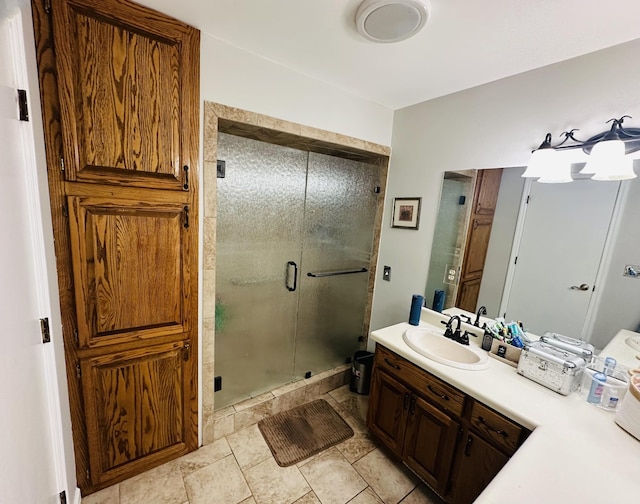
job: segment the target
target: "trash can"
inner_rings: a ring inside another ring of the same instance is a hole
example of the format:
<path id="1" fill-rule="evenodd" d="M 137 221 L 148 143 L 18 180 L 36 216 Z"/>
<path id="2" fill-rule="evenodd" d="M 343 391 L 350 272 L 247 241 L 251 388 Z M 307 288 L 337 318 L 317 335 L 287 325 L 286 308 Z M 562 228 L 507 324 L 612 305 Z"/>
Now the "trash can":
<path id="1" fill-rule="evenodd" d="M 352 374 L 350 384 L 350 390 L 359 394 L 365 395 L 369 395 L 371 377 L 374 355 L 372 352 L 364 351 L 356 351 L 352 360 Z"/>

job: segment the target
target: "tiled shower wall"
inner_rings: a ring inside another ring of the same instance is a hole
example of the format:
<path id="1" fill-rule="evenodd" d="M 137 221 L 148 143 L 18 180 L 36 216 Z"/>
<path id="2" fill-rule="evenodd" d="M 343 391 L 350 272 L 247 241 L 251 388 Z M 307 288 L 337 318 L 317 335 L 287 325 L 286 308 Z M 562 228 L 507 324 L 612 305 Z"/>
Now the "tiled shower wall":
<path id="1" fill-rule="evenodd" d="M 252 424 L 267 416 L 290 408 L 318 397 L 346 383 L 349 378 L 350 366 L 342 366 L 317 375 L 309 379 L 291 383 L 270 392 L 214 412 L 214 393 L 213 389 L 215 353 L 215 278 L 217 133 L 222 122 L 233 133 L 263 139 L 305 150 L 314 150 L 354 158 L 367 158 L 381 167 L 381 181 L 386 181 L 390 148 L 384 146 L 342 135 L 211 102 L 205 102 L 204 119 L 204 149 L 203 204 L 204 208 L 203 291 L 202 314 L 203 319 L 201 368 L 203 405 L 202 422 L 204 444 L 208 444 L 221 437 Z M 369 280 L 369 301 L 365 314 L 368 329 L 376 267 L 385 188 L 385 182 L 382 186 L 374 234 L 374 243 Z"/>

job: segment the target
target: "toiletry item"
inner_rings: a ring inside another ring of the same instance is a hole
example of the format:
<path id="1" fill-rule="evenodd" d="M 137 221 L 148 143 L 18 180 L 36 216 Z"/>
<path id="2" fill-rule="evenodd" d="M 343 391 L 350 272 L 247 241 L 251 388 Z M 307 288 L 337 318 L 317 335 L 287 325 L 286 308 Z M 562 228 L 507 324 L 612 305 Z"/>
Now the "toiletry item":
<path id="1" fill-rule="evenodd" d="M 416 326 L 419 325 L 420 320 L 421 310 L 424 304 L 424 297 L 415 293 L 412 297 L 409 319 L 409 324 Z"/>
<path id="2" fill-rule="evenodd" d="M 605 360 L 603 373 L 606 375 L 610 376 L 613 372 L 616 366 L 617 362 L 615 358 L 611 357 L 606 357 Z"/>
<path id="3" fill-rule="evenodd" d="M 482 343 L 482 349 L 486 351 L 490 351 L 492 346 L 492 344 L 494 337 L 493 333 L 487 328 L 485 327 Z"/>
<path id="4" fill-rule="evenodd" d="M 435 290 L 434 293 L 434 297 L 432 307 L 433 310 L 441 313 L 442 312 L 444 308 L 445 298 L 445 291 L 443 290 Z"/>
<path id="5" fill-rule="evenodd" d="M 598 372 L 594 374 L 592 378 L 592 382 L 590 388 L 587 398 L 587 402 L 594 404 L 599 404 L 601 401 L 604 388 L 604 383 L 606 383 L 606 374 Z"/>

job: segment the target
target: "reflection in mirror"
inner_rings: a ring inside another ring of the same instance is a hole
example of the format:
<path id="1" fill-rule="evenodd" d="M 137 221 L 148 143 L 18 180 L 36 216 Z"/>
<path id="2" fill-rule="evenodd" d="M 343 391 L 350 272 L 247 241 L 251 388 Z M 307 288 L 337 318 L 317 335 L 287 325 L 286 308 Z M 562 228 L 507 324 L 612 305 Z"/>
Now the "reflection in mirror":
<path id="1" fill-rule="evenodd" d="M 640 235 L 635 217 L 640 210 L 640 179 L 621 183 L 578 180 L 568 184 L 540 184 L 527 182 L 520 176 L 524 168 L 510 168 L 502 171 L 500 186 L 486 258 L 481 258 L 483 262 L 482 280 L 476 284 L 477 298 L 464 309 L 472 312 L 483 305 L 487 307 L 489 317 L 505 316 L 509 319 L 522 320 L 527 325 L 529 320 L 537 327 L 526 327 L 537 334 L 550 330 L 591 341 L 598 348 L 602 348 L 621 329 L 637 330 L 640 319 L 640 311 L 634 301 L 640 293 L 640 281 L 623 278 L 624 265 L 633 261 L 640 249 Z M 462 300 L 460 284 L 466 267 L 464 244 L 469 239 L 460 240 L 458 235 L 468 236 L 473 213 L 470 208 L 452 208 L 451 202 L 458 199 L 452 193 L 451 179 L 460 178 L 458 173 L 444 175 L 439 217 L 437 221 L 425 295 L 428 306 L 432 306 L 436 289 L 446 292 L 443 308 L 459 306 Z M 587 281 L 577 277 L 563 278 L 554 294 L 547 285 L 562 276 L 557 271 L 564 272 L 569 267 L 562 267 L 553 274 L 555 264 L 534 266 L 525 282 L 518 283 L 518 268 L 524 268 L 525 255 L 535 258 L 550 250 L 568 260 L 567 264 L 584 262 L 586 255 L 581 245 L 577 250 L 572 245 L 576 237 L 597 235 L 592 229 L 598 219 L 587 212 L 590 202 L 603 201 L 601 193 L 607 185 L 605 192 L 614 192 L 615 209 L 607 209 L 608 215 L 601 219 L 606 237 L 604 248 L 598 254 L 594 277 Z M 585 294 L 589 299 L 582 314 L 569 315 L 571 299 Z M 565 213 L 585 227 L 567 232 L 573 225 L 561 224 L 560 213 Z M 538 293 L 524 300 L 520 299 L 516 314 L 516 303 L 510 301 L 529 291 Z M 526 205 L 526 198 L 530 195 L 532 200 L 545 201 L 534 214 L 534 204 Z M 446 282 L 450 270 L 455 270 L 454 286 Z M 560 202 L 557 210 L 551 209 L 550 197 Z M 578 192 L 573 204 L 567 200 L 570 192 Z M 544 304 L 545 308 L 538 313 L 532 309 Z M 466 197 L 466 207 L 473 203 L 471 197 Z M 536 235 L 526 229 L 529 219 L 529 229 L 536 228 Z M 584 283 L 592 287 L 587 290 L 579 289 Z M 590 192 L 593 186 L 598 186 L 598 194 Z M 484 172 L 493 170 L 479 170 L 476 179 Z M 473 172 L 465 172 L 471 181 Z M 514 296 L 513 285 L 519 296 Z M 593 297 L 594 285 L 598 286 Z M 571 325 L 563 325 L 570 319 Z"/>
<path id="2" fill-rule="evenodd" d="M 463 250 L 476 175 L 475 169 L 461 172 L 446 172 L 444 175 L 438 214 L 436 223 L 425 295 L 427 305 L 439 311 L 455 306 L 458 284 L 458 279 L 462 264 Z M 439 294 L 435 295 L 438 290 Z"/>

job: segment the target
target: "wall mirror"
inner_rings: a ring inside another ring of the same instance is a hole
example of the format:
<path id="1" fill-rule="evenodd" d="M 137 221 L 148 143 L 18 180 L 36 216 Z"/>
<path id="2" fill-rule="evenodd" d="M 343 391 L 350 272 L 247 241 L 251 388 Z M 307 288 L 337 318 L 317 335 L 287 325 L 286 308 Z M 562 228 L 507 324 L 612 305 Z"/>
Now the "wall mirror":
<path id="1" fill-rule="evenodd" d="M 630 194 L 640 192 L 638 179 L 622 182 L 598 182 L 579 177 L 569 184 L 542 184 L 520 177 L 525 168 L 471 170 L 444 173 L 425 294 L 426 306 L 444 309 L 456 306 L 474 313 L 479 306 L 486 306 L 489 316 L 523 321 L 526 329 L 536 334 L 551 331 L 590 341 L 600 349 L 621 329 L 636 329 L 640 320 L 640 309 L 620 291 L 619 286 L 640 290 L 640 281 L 623 278 L 624 261 L 632 261 L 637 249 L 629 240 L 640 241 L 632 216 L 638 205 Z M 631 312 L 625 319 L 616 314 Z"/>

